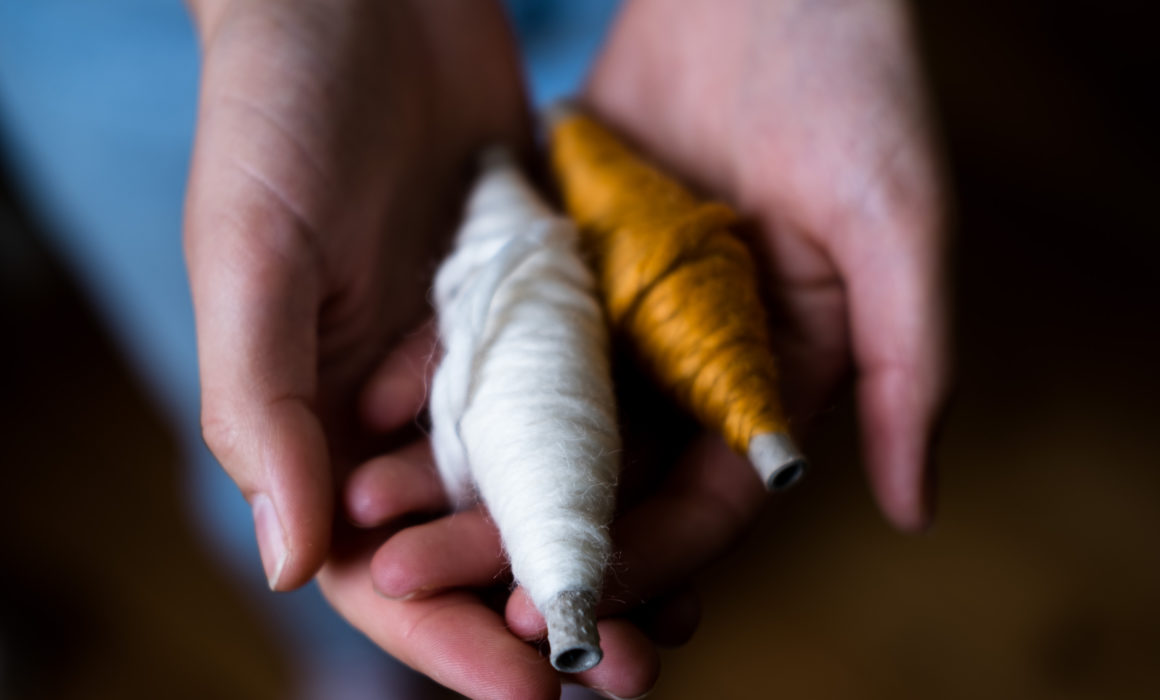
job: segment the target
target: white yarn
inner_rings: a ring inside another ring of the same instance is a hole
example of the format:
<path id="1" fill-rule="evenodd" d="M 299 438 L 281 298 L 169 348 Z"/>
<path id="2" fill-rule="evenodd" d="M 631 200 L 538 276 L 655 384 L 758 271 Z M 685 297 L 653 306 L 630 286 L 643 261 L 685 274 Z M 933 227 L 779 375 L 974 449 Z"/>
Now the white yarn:
<path id="1" fill-rule="evenodd" d="M 477 495 L 485 503 L 501 535 L 515 577 L 541 611 L 562 592 L 579 591 L 598 594 L 610 548 L 607 526 L 612 516 L 620 446 L 609 365 L 606 325 L 594 293 L 594 279 L 579 255 L 576 230 L 570 221 L 554 214 L 503 152 L 490 152 L 470 199 L 455 249 L 437 272 L 434 295 L 445 354 L 433 380 L 430 402 L 433 450 L 446 488 L 460 507 Z"/>

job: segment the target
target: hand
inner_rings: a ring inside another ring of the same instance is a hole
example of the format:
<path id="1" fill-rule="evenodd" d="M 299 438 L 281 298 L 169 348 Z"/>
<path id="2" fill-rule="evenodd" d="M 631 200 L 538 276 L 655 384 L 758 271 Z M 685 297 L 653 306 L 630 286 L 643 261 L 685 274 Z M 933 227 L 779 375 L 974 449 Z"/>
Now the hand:
<path id="1" fill-rule="evenodd" d="M 634 0 L 628 4 L 588 85 L 585 98 L 590 106 L 662 161 L 709 192 L 736 203 L 760 225 L 768 283 L 776 301 L 776 336 L 784 370 L 787 405 L 800 425 L 818 412 L 853 365 L 857 378 L 868 471 L 882 510 L 900 529 L 922 530 L 931 519 L 929 456 L 932 427 L 946 395 L 947 367 L 942 196 L 911 38 L 901 4 L 893 0 L 833 2 L 689 0 L 677 11 L 661 0 Z M 695 624 L 695 608 L 676 584 L 720 554 L 747 525 L 764 500 L 758 479 L 716 437 L 697 440 L 654 494 L 626 507 L 613 528 L 618 552 L 604 614 L 615 614 L 652 600 L 652 619 L 675 623 L 678 638 Z M 390 595 L 426 595 L 438 590 L 493 582 L 503 560 L 498 541 L 478 515 L 461 515 L 401 531 L 384 545 L 371 566 L 377 588 Z M 429 470 L 381 462 L 363 469 L 351 480 L 348 505 L 366 523 L 388 521 L 408 507 L 383 496 L 399 483 L 429 480 Z M 514 632 L 531 639 L 543 633 L 543 622 L 519 590 L 508 601 L 506 616 Z M 455 561 L 433 554 L 437 550 L 457 552 Z M 621 411 L 629 419 L 641 415 L 630 407 Z"/>
<path id="2" fill-rule="evenodd" d="M 761 228 L 770 289 L 775 300 L 775 336 L 784 369 L 786 401 L 799 423 L 815 416 L 853 363 L 862 425 L 865 461 L 880 508 L 897 527 L 914 532 L 928 527 L 933 513 L 930 459 L 932 428 L 946 399 L 948 367 L 943 196 L 912 38 L 901 0 L 729 0 L 689 0 L 678 11 L 662 0 L 630 1 L 589 83 L 585 98 L 593 109 L 666 164 L 706 190 L 741 207 Z"/>
<path id="3" fill-rule="evenodd" d="M 253 507 L 260 548 L 272 589 L 287 590 L 308 581 L 333 552 L 320 577 L 325 593 L 350 621 L 411 666 L 468 695 L 514 697 L 559 683 L 533 649 L 509 635 L 500 616 L 473 594 L 454 594 L 413 602 L 388 601 L 372 594 L 366 560 L 382 533 L 367 541 L 346 530 L 332 531 L 334 492 L 349 467 L 369 455 L 355 414 L 360 389 L 377 362 L 427 311 L 425 295 L 436 256 L 444 249 L 480 146 L 499 140 L 527 152 L 529 126 L 514 50 L 498 3 L 469 0 L 379 2 L 375 0 L 191 0 L 204 48 L 201 108 L 187 204 L 186 251 L 197 318 L 205 436 L 209 444 Z M 388 391 L 388 409 L 407 397 Z"/>

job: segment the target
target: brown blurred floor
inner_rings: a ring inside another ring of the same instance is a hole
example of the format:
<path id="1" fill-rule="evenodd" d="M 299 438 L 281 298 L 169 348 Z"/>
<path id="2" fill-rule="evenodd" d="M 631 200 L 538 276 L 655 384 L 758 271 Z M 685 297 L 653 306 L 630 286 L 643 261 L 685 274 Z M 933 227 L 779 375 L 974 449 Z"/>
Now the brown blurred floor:
<path id="1" fill-rule="evenodd" d="M 816 468 L 804 485 L 772 504 L 753 536 L 702 579 L 706 608 L 703 629 L 688 647 L 668 654 L 656 698 L 1138 698 L 1160 696 L 1160 432 L 1156 427 L 1160 317 L 1154 214 L 1157 113 L 1143 100 L 1155 82 L 1147 24 L 1120 2 L 1081 10 L 1047 1 L 983 5 L 962 1 L 925 4 L 921 20 L 952 159 L 959 204 L 960 393 L 941 446 L 942 514 L 931 536 L 908 539 L 890 532 L 875 513 L 855 464 L 856 447 L 849 406 L 838 406 L 811 446 Z M 257 622 L 200 551 L 179 514 L 176 449 L 74 291 L 37 254 L 4 253 L 23 267 L 4 269 L 2 302 L 0 490 L 0 688 L 20 697 L 285 697 L 285 663 Z"/>

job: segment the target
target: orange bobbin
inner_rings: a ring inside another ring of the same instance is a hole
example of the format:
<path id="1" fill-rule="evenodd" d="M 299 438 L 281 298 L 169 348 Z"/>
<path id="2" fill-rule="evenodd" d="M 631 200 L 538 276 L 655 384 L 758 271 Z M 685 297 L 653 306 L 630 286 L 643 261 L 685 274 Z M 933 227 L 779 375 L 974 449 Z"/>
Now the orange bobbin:
<path id="1" fill-rule="evenodd" d="M 609 320 L 615 330 L 627 337 L 658 380 L 705 425 L 717 429 L 736 452 L 747 456 L 770 491 L 793 485 L 805 470 L 806 462 L 790 437 L 778 395 L 778 370 L 771 349 L 752 259 L 744 244 L 730 231 L 739 218 L 726 204 L 699 200 L 677 182 L 640 158 L 597 122 L 571 108 L 558 108 L 552 113 L 551 158 L 568 213 L 578 222 L 587 252 L 592 256 Z"/>

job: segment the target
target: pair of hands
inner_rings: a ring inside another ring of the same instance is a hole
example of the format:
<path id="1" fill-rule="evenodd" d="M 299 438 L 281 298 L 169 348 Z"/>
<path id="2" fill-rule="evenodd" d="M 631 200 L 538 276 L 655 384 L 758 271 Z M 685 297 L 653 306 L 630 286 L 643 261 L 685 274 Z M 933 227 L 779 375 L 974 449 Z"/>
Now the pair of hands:
<path id="1" fill-rule="evenodd" d="M 504 561 L 496 533 L 479 509 L 440 518 L 447 506 L 425 440 L 402 440 L 422 405 L 432 337 L 423 331 L 428 281 L 453 229 L 479 148 L 498 141 L 528 154 L 533 133 L 514 42 L 498 1 L 190 0 L 204 49 L 201 107 L 187 204 L 185 244 L 197 319 L 205 437 L 252 507 L 263 563 L 273 589 L 291 590 L 316 576 L 335 609 L 387 651 L 436 680 L 472 697 L 555 697 L 561 680 L 526 640 L 542 633 L 542 621 L 519 589 L 498 603 L 487 590 L 502 580 Z M 903 530 L 921 530 L 930 520 L 930 430 L 945 397 L 947 369 L 941 193 L 907 19 L 898 0 L 811 2 L 807 0 L 629 0 L 591 76 L 583 97 L 591 108 L 691 182 L 734 203 L 759 224 L 788 408 L 801 421 L 817 413 L 849 370 L 854 369 L 870 482 L 886 516 Z M 649 690 L 659 670 L 654 645 L 684 641 L 696 625 L 696 600 L 680 583 L 723 551 L 755 515 L 765 496 L 750 467 L 713 436 L 699 437 L 630 499 L 613 527 L 618 559 L 600 629 L 606 660 L 573 680 L 614 696 L 632 697 Z M 626 443 L 647 443 L 647 425 L 634 430 L 629 407 Z"/>

